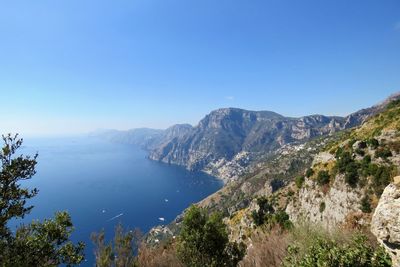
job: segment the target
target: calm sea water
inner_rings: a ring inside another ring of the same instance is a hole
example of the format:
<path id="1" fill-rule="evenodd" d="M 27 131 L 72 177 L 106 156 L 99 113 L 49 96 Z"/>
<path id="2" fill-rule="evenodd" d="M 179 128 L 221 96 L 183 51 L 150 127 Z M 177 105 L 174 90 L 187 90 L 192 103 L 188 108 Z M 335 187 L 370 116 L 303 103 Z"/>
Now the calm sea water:
<path id="1" fill-rule="evenodd" d="M 87 262 L 82 266 L 93 266 L 93 249 L 90 239 L 90 234 L 94 231 L 98 231 L 104 228 L 109 237 L 113 235 L 115 225 L 121 222 L 125 226 L 131 228 L 138 227 L 143 231 L 147 231 L 153 226 L 170 222 L 187 207 L 191 204 L 200 200 L 221 188 L 222 183 L 216 179 L 203 173 L 190 172 L 180 167 L 160 163 L 148 160 L 146 152 L 134 146 L 116 144 L 88 137 L 71 138 L 25 139 L 24 146 L 21 152 L 27 154 L 39 153 L 37 173 L 31 181 L 23 182 L 25 186 L 39 188 L 39 194 L 28 203 L 35 206 L 30 215 L 25 218 L 25 222 L 35 219 L 42 219 L 52 217 L 56 211 L 66 210 L 71 214 L 75 229 L 72 239 L 83 241 L 87 244 L 86 251 Z M 164 218 L 165 222 L 161 222 L 160 218 Z"/>

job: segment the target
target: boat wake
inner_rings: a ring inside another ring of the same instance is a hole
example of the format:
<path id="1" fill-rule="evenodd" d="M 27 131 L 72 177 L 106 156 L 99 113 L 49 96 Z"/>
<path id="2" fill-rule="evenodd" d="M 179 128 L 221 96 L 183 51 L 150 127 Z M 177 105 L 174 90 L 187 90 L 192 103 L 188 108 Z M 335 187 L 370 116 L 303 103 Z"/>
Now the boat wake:
<path id="1" fill-rule="evenodd" d="M 112 221 L 124 215 L 122 212 L 121 214 L 119 214 L 115 216 L 108 220 L 108 221 Z"/>

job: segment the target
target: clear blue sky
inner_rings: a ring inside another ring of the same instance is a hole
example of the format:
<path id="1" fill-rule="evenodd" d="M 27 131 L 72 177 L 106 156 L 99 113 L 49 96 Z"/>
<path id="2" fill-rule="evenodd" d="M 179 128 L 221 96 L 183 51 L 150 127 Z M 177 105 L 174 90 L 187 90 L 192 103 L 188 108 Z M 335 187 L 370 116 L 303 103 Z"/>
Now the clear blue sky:
<path id="1" fill-rule="evenodd" d="M 177 123 L 188 122 L 194 124 L 211 110 L 222 107 L 237 107 L 255 110 L 272 110 L 288 116 L 299 116 L 311 114 L 344 115 L 377 102 L 400 89 L 400 0 L 388 0 L 187 0 L 48 0 L 0 1 L 0 132 L 18 131 L 24 134 L 52 134 L 85 132 L 98 128 L 114 128 L 125 129 L 143 126 L 161 128 Z"/>

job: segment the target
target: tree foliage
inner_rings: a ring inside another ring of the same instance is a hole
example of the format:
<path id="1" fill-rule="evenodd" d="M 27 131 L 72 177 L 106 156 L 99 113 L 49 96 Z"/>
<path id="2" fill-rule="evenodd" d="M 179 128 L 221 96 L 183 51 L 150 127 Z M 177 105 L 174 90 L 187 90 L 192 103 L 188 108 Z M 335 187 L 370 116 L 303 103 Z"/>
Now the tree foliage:
<path id="1" fill-rule="evenodd" d="M 76 245 L 69 241 L 70 236 L 73 230 L 73 226 L 70 216 L 65 212 L 56 213 L 55 218 L 46 220 L 43 222 L 33 221 L 31 224 L 23 225 L 16 229 L 15 233 L 9 228 L 8 224 L 10 220 L 21 219 L 32 210 L 33 206 L 26 206 L 28 200 L 37 195 L 38 191 L 36 188 L 30 189 L 22 187 L 21 182 L 31 179 L 36 173 L 35 169 L 37 162 L 37 154 L 32 157 L 22 155 L 16 156 L 17 151 L 21 147 L 23 140 L 18 138 L 18 135 L 13 136 L 9 134 L 3 137 L 4 145 L 0 153 L 1 170 L 0 171 L 0 260 L 1 266 L 56 266 L 62 264 L 69 266 L 80 263 L 83 259 L 83 255 L 84 243 L 79 243 Z"/>
<path id="2" fill-rule="evenodd" d="M 229 242 L 228 235 L 225 224 L 223 223 L 222 216 L 218 213 L 207 214 L 205 210 L 196 206 L 191 206 L 187 211 L 183 219 L 182 228 L 178 242 L 177 248 L 178 256 L 184 264 L 191 267 L 218 266 L 237 266 L 238 262 L 243 258 L 245 249 L 243 244 L 233 243 Z"/>
<path id="3" fill-rule="evenodd" d="M 271 227 L 277 225 L 284 229 L 289 229 L 292 227 L 292 223 L 289 218 L 289 216 L 284 210 L 280 209 L 276 210 L 270 202 L 266 197 L 259 197 L 257 200 L 257 204 L 259 208 L 257 211 L 255 209 L 252 213 L 252 217 L 254 222 L 256 226 L 260 226 L 264 224 L 268 225 Z"/>

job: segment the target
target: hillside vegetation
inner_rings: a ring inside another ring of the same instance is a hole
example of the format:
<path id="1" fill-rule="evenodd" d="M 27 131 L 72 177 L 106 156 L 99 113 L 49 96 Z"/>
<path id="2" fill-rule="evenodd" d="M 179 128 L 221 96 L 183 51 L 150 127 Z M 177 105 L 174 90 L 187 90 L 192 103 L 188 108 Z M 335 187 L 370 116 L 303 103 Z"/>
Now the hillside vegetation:
<path id="1" fill-rule="evenodd" d="M 197 204 L 211 212 L 218 211 L 224 214 L 224 220 L 231 241 L 247 245 L 246 255 L 238 266 L 392 266 L 392 260 L 369 230 L 372 215 L 386 186 L 390 184 L 395 176 L 399 174 L 400 158 L 400 100 L 388 103 L 383 110 L 370 118 L 359 127 L 344 131 L 325 137 L 317 138 L 302 144 L 288 144 L 270 154 L 251 168 L 251 172 L 237 180 L 229 183 L 221 190 Z M 163 248 L 164 253 L 174 253 L 173 249 L 175 242 L 168 234 L 161 238 L 167 240 Z M 178 236 L 182 218 L 178 218 L 171 226 L 162 229 L 169 229 Z M 149 237 L 150 243 L 152 238 L 151 233 Z"/>

